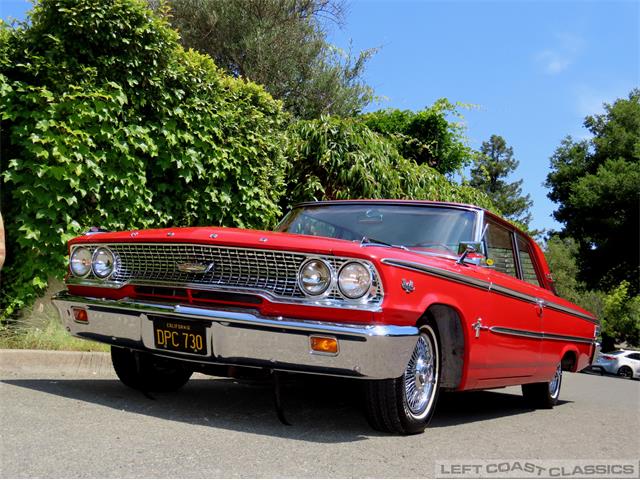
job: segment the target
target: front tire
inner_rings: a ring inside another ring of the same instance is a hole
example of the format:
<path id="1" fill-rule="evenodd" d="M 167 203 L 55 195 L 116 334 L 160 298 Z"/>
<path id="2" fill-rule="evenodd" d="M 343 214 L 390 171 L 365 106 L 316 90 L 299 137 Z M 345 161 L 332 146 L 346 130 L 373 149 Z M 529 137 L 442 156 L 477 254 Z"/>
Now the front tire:
<path id="1" fill-rule="evenodd" d="M 120 347 L 112 346 L 111 351 L 112 364 L 117 375 L 121 382 L 128 387 L 146 392 L 169 392 L 178 390 L 187 383 L 194 372 L 178 361 L 154 356 L 147 353 L 134 351 Z"/>
<path id="2" fill-rule="evenodd" d="M 380 431 L 403 434 L 414 434 L 423 432 L 433 416 L 439 392 L 440 380 L 440 353 L 437 335 L 431 326 L 427 325 L 420 328 L 420 334 L 414 350 L 402 377 L 391 379 L 368 381 L 366 387 L 366 405 L 367 419 L 373 428 Z"/>
<path id="3" fill-rule="evenodd" d="M 562 367 L 560 362 L 557 367 L 553 377 L 550 382 L 545 382 L 522 385 L 522 389 L 523 395 L 528 404 L 534 408 L 539 409 L 551 409 L 557 404 L 561 387 L 562 379 Z"/>

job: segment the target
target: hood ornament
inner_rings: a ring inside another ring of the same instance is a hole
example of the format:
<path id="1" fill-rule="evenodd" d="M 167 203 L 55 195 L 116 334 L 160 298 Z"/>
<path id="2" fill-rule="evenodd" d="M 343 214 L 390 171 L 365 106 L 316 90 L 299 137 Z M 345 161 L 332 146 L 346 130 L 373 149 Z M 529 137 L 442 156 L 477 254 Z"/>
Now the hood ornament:
<path id="1" fill-rule="evenodd" d="M 179 271 L 185 273 L 189 273 L 202 274 L 207 273 L 212 270 L 214 266 L 214 262 L 208 263 L 187 262 L 183 263 L 177 263 L 176 266 Z"/>

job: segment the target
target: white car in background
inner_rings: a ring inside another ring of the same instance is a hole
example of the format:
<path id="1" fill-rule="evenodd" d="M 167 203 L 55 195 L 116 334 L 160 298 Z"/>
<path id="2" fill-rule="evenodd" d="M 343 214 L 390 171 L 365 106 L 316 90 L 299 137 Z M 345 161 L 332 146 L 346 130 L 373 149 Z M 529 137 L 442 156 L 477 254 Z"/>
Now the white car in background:
<path id="1" fill-rule="evenodd" d="M 608 373 L 630 378 L 640 378 L 640 352 L 629 350 L 619 350 L 607 353 L 600 353 L 593 365 L 592 368 L 599 368 Z"/>

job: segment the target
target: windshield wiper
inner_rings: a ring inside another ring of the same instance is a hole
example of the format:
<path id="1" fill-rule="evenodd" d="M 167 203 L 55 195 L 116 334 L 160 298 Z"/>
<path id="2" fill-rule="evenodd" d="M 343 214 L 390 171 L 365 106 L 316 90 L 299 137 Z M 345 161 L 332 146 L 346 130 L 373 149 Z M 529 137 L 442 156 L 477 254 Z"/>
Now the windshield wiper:
<path id="1" fill-rule="evenodd" d="M 363 236 L 360 243 L 361 246 L 378 245 L 386 246 L 394 248 L 399 248 L 405 250 L 409 250 L 406 246 L 402 245 L 396 245 L 392 244 L 379 240 L 371 238 L 372 237 Z"/>

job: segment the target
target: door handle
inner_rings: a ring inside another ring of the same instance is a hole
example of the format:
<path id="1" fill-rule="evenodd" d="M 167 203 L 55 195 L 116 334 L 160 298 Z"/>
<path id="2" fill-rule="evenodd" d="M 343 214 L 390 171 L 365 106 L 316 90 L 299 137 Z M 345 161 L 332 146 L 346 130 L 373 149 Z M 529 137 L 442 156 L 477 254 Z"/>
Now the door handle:
<path id="1" fill-rule="evenodd" d="M 470 326 L 475 330 L 475 338 L 479 338 L 481 329 L 482 330 L 488 330 L 491 328 L 487 326 L 482 324 L 482 318 L 478 318 L 476 322 Z"/>

